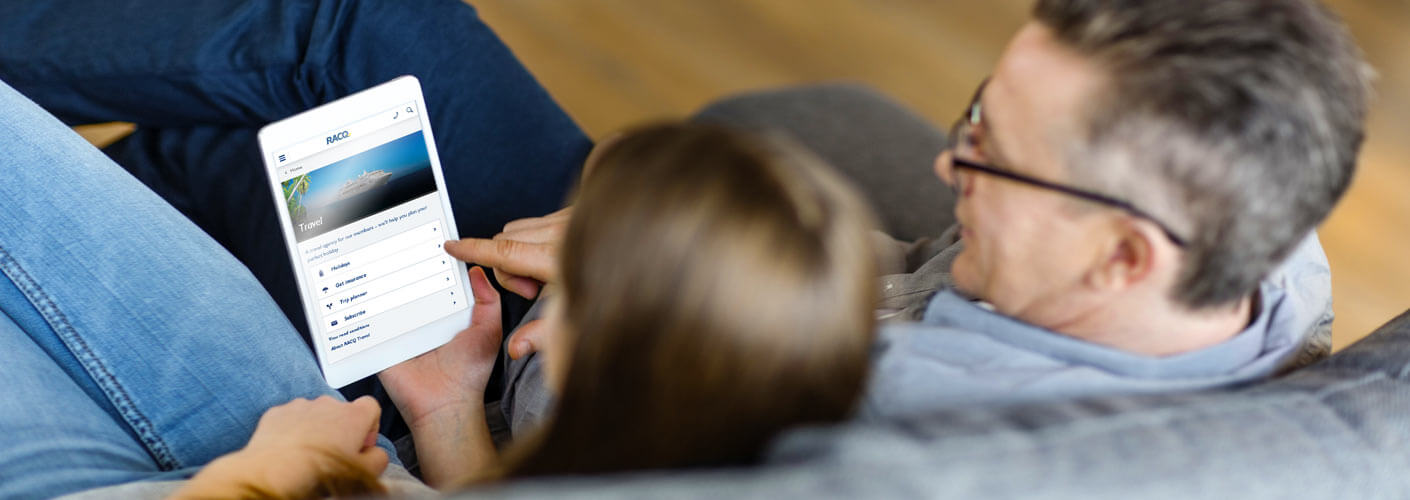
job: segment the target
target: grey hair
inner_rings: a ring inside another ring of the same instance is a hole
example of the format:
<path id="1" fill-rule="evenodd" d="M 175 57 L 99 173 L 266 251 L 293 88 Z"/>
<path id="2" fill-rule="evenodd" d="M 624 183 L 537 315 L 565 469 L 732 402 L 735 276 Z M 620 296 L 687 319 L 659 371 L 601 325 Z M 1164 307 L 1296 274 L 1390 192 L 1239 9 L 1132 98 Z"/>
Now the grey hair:
<path id="1" fill-rule="evenodd" d="M 1349 186 L 1361 144 L 1372 72 L 1339 19 L 1315 0 L 1038 0 L 1033 15 L 1057 40 L 1098 64 L 1106 74 L 1105 88 L 1089 97 L 1076 146 L 1068 148 L 1067 165 L 1073 181 L 1134 202 L 1189 241 L 1171 299 L 1193 310 L 1227 304 L 1246 296 L 1324 219 Z"/>

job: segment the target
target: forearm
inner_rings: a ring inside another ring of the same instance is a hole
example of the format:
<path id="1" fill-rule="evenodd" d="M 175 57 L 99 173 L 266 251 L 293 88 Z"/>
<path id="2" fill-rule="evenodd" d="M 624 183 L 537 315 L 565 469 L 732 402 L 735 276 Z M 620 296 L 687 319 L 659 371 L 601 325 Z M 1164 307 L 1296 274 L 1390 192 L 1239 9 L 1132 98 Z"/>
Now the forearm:
<path id="1" fill-rule="evenodd" d="M 206 466 L 170 498 L 174 500 L 224 498 L 236 498 L 243 497 L 254 491 L 279 492 L 301 491 L 306 485 L 300 480 L 305 478 L 291 477 L 282 470 L 272 470 L 263 466 L 267 461 L 246 450 L 241 450 L 218 458 Z"/>
<path id="2" fill-rule="evenodd" d="M 456 486 L 485 476 L 497 465 L 498 459 L 487 424 L 482 395 L 474 395 L 466 404 L 445 408 L 409 423 L 416 446 L 416 453 L 424 481 L 438 489 Z"/>

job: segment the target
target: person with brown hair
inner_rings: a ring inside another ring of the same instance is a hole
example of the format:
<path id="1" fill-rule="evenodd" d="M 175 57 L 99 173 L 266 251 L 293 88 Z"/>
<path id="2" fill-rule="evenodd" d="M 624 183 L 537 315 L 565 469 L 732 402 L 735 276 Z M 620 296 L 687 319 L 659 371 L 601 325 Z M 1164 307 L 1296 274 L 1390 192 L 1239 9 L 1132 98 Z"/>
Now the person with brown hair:
<path id="1" fill-rule="evenodd" d="M 437 487 L 490 477 L 603 472 L 750 463 L 776 433 L 799 424 L 841 421 L 850 414 L 865 382 L 874 320 L 874 262 L 867 238 L 873 225 L 867 209 L 841 180 L 810 156 L 774 138 L 748 136 L 707 125 L 667 124 L 632 131 L 596 153 L 577 195 L 577 207 L 563 237 L 561 289 L 551 297 L 546 327 L 555 340 L 547 351 L 547 378 L 559 397 L 552 417 L 540 430 L 514 443 L 503 461 L 496 460 L 483 417 L 483 389 L 501 336 L 497 328 L 470 329 L 446 346 L 384 372 L 380 377 L 410 425 L 425 479 Z M 477 295 L 493 292 L 481 271 L 471 272 Z"/>
<path id="2" fill-rule="evenodd" d="M 550 291 L 544 327 L 555 338 L 545 367 L 560 402 L 544 426 L 511 442 L 502 459 L 490 439 L 483 396 L 502 341 L 500 298 L 480 267 L 469 272 L 476 303 L 470 326 L 449 343 L 379 374 L 411 428 L 424 481 L 441 489 L 514 477 L 748 464 L 758 459 L 773 436 L 793 426 L 838 422 L 853 413 L 867 378 L 874 325 L 876 271 L 867 236 L 875 224 L 857 195 L 819 161 L 783 141 L 700 124 L 663 124 L 632 131 L 596 151 L 576 197 L 578 209 L 567 227 L 560 264 L 565 278 Z M 343 403 L 323 382 L 296 338 L 251 331 L 221 337 L 193 327 L 180 335 L 156 328 L 121 336 L 75 333 L 92 353 L 146 346 L 144 359 L 109 355 L 102 365 L 109 383 L 124 380 L 121 411 L 137 423 L 153 449 L 167 450 L 174 474 L 135 464 L 142 449 L 125 446 L 119 426 L 76 389 L 36 383 L 57 369 L 54 359 L 36 350 L 38 334 L 11 327 L 9 316 L 0 316 L 0 342 L 12 356 L 0 377 L 28 390 L 5 394 L 6 407 L 38 408 L 44 425 L 26 424 L 48 444 L 38 465 L 9 454 L 0 474 L 15 489 L 81 492 L 76 498 L 301 498 L 384 493 L 399 495 L 431 493 L 407 473 L 375 427 L 382 409 L 370 396 Z M 102 185 L 122 207 L 156 198 L 94 153 L 86 161 L 54 167 L 66 177 L 105 176 L 76 186 L 80 198 Z M 178 407 L 170 397 L 151 402 L 157 390 L 197 384 L 238 386 L 247 400 L 194 399 Z M 193 364 L 182 379 L 154 369 L 147 358 L 171 355 Z M 180 215 L 167 209 L 153 227 L 175 233 Z M 54 152 L 74 148 L 82 139 L 56 133 Z M 251 413 L 263 414 L 251 436 L 238 428 Z M 121 218 L 101 199 L 94 220 Z M 67 473 L 34 474 L 33 469 L 71 463 Z M 51 414 L 33 400 L 55 400 L 65 411 Z M 93 476 L 88 488 L 70 489 L 78 474 Z M 39 109 L 16 100 L 15 108 L 40 116 Z M 36 125 L 62 132 L 62 125 L 51 120 Z M 217 453 L 216 440 L 240 443 Z M 45 179 L 26 171 L 26 185 Z"/>

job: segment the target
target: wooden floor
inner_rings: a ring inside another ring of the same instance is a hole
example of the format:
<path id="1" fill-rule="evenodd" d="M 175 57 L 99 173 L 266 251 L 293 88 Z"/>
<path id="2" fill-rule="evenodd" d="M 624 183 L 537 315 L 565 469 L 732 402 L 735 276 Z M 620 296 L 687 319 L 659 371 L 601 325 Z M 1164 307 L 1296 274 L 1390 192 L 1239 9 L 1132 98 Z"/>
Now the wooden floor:
<path id="1" fill-rule="evenodd" d="M 867 83 L 905 102 L 936 123 L 948 123 L 995 61 L 1009 36 L 1027 19 L 1029 0 L 638 0 L 469 0 L 573 117 L 594 137 L 652 118 L 685 116 L 712 99 L 745 90 L 842 78 Z M 1328 4 L 1344 17 L 1379 73 L 1378 92 L 1360 171 L 1350 193 L 1321 230 L 1321 239 L 1332 263 L 1337 317 L 1334 329 L 1336 347 L 1343 347 L 1410 306 L 1410 143 L 1410 4 L 1410 0 L 1332 0 Z"/>

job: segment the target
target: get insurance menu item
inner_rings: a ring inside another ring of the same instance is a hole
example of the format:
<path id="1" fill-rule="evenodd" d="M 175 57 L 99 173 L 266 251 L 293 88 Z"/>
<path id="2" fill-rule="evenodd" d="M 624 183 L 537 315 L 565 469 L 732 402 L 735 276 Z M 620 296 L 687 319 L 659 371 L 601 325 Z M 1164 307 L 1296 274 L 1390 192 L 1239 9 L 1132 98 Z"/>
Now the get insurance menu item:
<path id="1" fill-rule="evenodd" d="M 443 344 L 468 325 L 472 298 L 467 288 L 465 265 L 449 257 L 441 248 L 445 240 L 458 238 L 418 81 L 412 77 L 403 77 L 268 126 L 260 131 L 260 140 L 320 365 L 331 386 L 341 387 Z"/>

